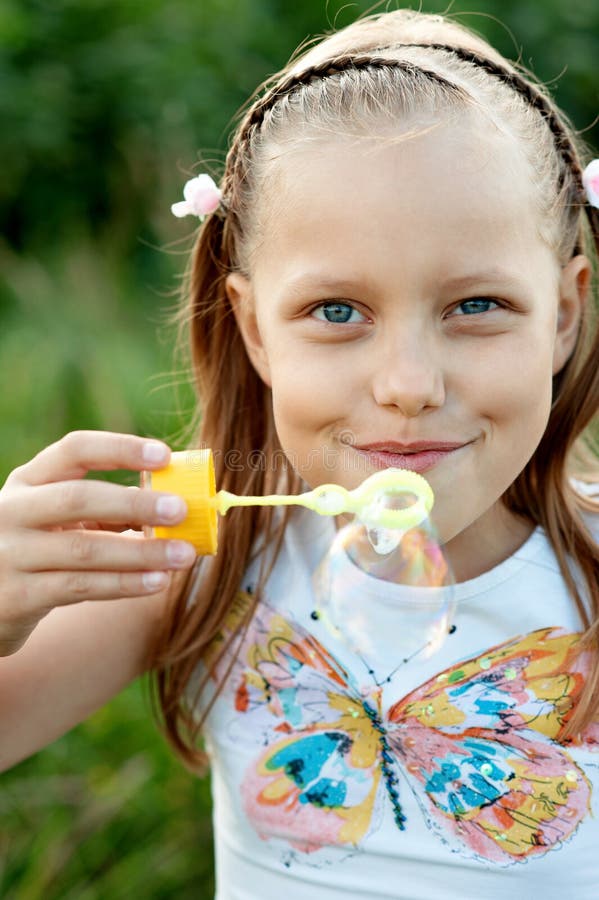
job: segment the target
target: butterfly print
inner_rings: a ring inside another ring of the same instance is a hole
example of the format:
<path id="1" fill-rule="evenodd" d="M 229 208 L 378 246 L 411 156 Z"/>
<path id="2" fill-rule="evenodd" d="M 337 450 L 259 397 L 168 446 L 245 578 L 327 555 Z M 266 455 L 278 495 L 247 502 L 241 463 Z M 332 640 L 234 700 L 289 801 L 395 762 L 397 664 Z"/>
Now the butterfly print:
<path id="1" fill-rule="evenodd" d="M 409 785 L 430 828 L 451 848 L 469 857 L 507 865 L 546 853 L 571 837 L 590 810 L 591 783 L 568 750 L 574 744 L 591 751 L 599 750 L 599 722 L 574 741 L 564 741 L 564 732 L 582 687 L 589 662 L 586 651 L 578 652 L 579 635 L 548 627 L 492 648 L 433 677 L 384 712 L 380 687 L 363 687 L 310 632 L 261 602 L 243 637 L 229 676 L 233 683 L 235 739 L 256 742 L 256 757 L 241 781 L 241 793 L 248 818 L 261 837 L 281 841 L 306 855 L 330 845 L 354 848 L 380 825 L 384 804 L 390 804 L 399 833 L 409 827 L 399 791 Z M 226 630 L 204 660 L 218 679 L 232 662 L 221 654 Z M 232 631 L 248 607 L 249 597 L 241 595 L 226 627 Z"/>

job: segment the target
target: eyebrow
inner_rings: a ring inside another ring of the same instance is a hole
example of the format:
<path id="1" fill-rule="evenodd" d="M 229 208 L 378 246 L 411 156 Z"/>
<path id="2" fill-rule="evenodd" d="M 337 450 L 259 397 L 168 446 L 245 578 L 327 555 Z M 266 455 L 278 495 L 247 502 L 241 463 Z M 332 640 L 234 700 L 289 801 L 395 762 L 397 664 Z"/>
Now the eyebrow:
<path id="1" fill-rule="evenodd" d="M 290 293 L 299 292 L 307 288 L 314 290 L 319 289 L 341 292 L 354 290 L 358 288 L 363 290 L 369 288 L 369 281 L 361 278 L 356 279 L 331 276 L 325 273 L 313 272 L 305 272 L 295 276 L 291 276 L 285 283 L 285 291 Z M 499 283 L 510 288 L 522 288 L 522 281 L 511 271 L 497 266 L 443 280 L 443 287 L 451 291 L 463 291 L 487 283 L 495 284 Z"/>
<path id="2" fill-rule="evenodd" d="M 518 276 L 511 271 L 497 267 L 493 267 L 479 271 L 467 274 L 467 275 L 450 278 L 443 282 L 444 287 L 454 291 L 467 290 L 478 285 L 488 283 L 494 284 L 501 282 L 502 286 L 506 286 L 514 288 L 522 287 L 522 283 Z"/>
<path id="3" fill-rule="evenodd" d="M 341 277 L 330 276 L 325 273 L 313 272 L 304 272 L 299 275 L 290 277 L 285 283 L 285 291 L 290 293 L 299 292 L 306 288 L 315 289 L 333 290 L 339 292 L 350 291 L 357 287 L 363 289 L 368 287 L 368 282 L 359 278 L 354 279 Z"/>

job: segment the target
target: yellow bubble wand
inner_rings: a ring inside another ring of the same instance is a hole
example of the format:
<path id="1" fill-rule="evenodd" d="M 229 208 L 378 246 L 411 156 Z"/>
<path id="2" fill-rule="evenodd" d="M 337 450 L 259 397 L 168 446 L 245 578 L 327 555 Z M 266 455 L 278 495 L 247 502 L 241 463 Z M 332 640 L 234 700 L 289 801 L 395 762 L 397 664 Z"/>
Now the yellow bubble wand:
<path id="1" fill-rule="evenodd" d="M 157 526 L 152 530 L 156 537 L 178 538 L 191 542 L 200 555 L 215 554 L 217 550 L 218 514 L 225 515 L 230 508 L 252 506 L 277 506 L 300 505 L 320 515 L 336 516 L 347 513 L 356 515 L 368 528 L 380 528 L 404 532 L 419 525 L 428 515 L 434 503 L 433 493 L 427 481 L 416 472 L 392 467 L 369 476 L 357 489 L 348 490 L 337 484 L 323 484 L 310 491 L 297 495 L 240 496 L 224 490 L 216 491 L 213 455 L 210 449 L 172 452 L 169 465 L 162 469 L 143 473 L 141 485 L 182 496 L 188 504 L 188 515 L 184 521 L 174 526 Z M 384 505 L 385 498 L 403 494 L 414 495 L 414 502 L 403 508 L 392 508 Z"/>

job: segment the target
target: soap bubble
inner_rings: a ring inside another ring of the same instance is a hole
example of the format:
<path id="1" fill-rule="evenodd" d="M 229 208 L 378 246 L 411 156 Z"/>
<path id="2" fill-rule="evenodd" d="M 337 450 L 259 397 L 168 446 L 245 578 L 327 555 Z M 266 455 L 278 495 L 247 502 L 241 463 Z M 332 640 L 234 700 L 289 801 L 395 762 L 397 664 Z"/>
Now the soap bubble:
<path id="1" fill-rule="evenodd" d="M 451 626 L 455 607 L 452 576 L 431 520 L 423 509 L 418 522 L 405 529 L 379 526 L 382 509 L 413 511 L 420 499 L 414 492 L 385 490 L 355 518 L 338 531 L 329 550 L 315 572 L 314 581 L 318 615 L 332 632 L 355 652 L 366 657 L 376 652 L 382 634 L 390 641 L 398 663 L 416 654 L 428 658 L 441 647 Z"/>

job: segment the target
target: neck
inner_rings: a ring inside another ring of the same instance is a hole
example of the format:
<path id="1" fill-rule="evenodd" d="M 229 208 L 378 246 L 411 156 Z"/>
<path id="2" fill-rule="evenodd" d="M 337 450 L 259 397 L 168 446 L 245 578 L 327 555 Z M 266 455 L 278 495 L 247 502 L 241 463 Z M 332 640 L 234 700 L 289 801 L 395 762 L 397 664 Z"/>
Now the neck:
<path id="1" fill-rule="evenodd" d="M 495 567 L 515 553 L 525 542 L 534 530 L 534 525 L 529 521 L 507 510 L 501 503 L 497 503 L 479 519 L 449 541 L 443 548 L 457 583 L 472 579 Z"/>

